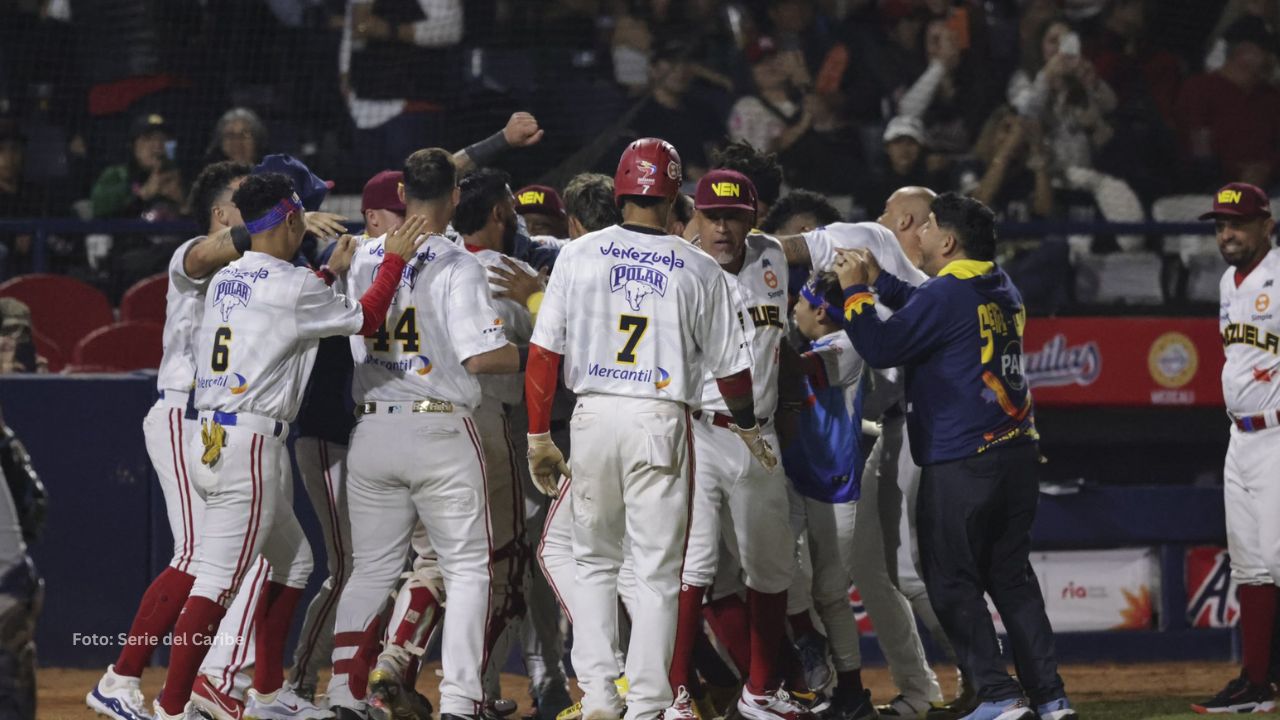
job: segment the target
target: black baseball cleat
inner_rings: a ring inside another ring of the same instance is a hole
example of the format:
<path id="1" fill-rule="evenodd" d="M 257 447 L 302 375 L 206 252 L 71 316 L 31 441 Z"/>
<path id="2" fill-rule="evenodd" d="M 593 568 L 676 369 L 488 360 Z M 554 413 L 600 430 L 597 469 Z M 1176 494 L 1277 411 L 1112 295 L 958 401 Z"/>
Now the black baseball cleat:
<path id="1" fill-rule="evenodd" d="M 1234 713 L 1261 713 L 1274 711 L 1277 706 L 1275 688 L 1270 684 L 1257 685 L 1251 682 L 1243 670 L 1240 675 L 1228 683 L 1224 689 L 1212 698 L 1203 702 L 1191 705 L 1192 710 L 1201 714 Z"/>
<path id="2" fill-rule="evenodd" d="M 819 720 L 873 720 L 880 717 L 878 712 L 871 699 L 871 694 L 869 690 L 863 690 L 861 694 L 843 693 L 836 692 L 832 697 L 830 703 L 826 709 L 816 714 Z"/>

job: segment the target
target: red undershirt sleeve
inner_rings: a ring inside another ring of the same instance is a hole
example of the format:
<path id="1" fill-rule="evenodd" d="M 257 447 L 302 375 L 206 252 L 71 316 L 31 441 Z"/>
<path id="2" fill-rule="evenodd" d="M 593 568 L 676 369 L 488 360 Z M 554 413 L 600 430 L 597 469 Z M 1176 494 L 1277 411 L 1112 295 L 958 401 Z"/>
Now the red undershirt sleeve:
<path id="1" fill-rule="evenodd" d="M 551 408 L 555 393 L 562 355 L 532 343 L 529 350 L 525 382 L 525 394 L 528 412 L 529 434 L 549 433 Z"/>

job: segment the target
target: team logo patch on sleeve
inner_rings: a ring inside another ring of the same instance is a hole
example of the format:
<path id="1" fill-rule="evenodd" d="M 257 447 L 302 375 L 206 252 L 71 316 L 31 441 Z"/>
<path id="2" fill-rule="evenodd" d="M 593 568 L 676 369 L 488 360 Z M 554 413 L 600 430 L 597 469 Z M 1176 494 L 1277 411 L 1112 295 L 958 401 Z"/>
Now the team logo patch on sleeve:
<path id="1" fill-rule="evenodd" d="M 610 287 L 612 293 L 623 292 L 628 303 L 633 310 L 639 311 L 643 300 L 649 295 L 656 292 L 660 296 L 665 296 L 668 280 L 665 274 L 651 267 L 621 264 L 612 266 L 610 273 Z"/>
<path id="2" fill-rule="evenodd" d="M 861 315 L 865 308 L 874 306 L 875 302 L 874 297 L 870 292 L 861 292 L 853 295 L 846 299 L 844 306 L 846 320 L 851 320 L 856 315 Z"/>
<path id="3" fill-rule="evenodd" d="M 220 312 L 224 323 L 228 321 L 233 310 L 241 306 L 247 306 L 250 299 L 252 290 L 249 284 L 237 279 L 228 279 L 218 282 L 215 288 L 214 305 Z"/>

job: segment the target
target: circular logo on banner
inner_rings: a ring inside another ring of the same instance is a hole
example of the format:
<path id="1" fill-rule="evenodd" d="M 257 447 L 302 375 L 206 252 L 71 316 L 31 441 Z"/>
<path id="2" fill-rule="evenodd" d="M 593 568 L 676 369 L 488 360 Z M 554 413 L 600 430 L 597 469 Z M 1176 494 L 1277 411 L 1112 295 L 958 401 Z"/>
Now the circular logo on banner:
<path id="1" fill-rule="evenodd" d="M 1260 313 L 1266 312 L 1270 304 L 1270 299 L 1268 294 L 1262 292 L 1255 300 L 1255 310 Z"/>
<path id="2" fill-rule="evenodd" d="M 1153 379 L 1161 386 L 1172 389 L 1181 388 L 1191 381 L 1198 367 L 1198 356 L 1195 346 L 1187 336 L 1179 332 L 1167 332 L 1158 337 L 1151 346 L 1148 356 L 1149 371 Z"/>

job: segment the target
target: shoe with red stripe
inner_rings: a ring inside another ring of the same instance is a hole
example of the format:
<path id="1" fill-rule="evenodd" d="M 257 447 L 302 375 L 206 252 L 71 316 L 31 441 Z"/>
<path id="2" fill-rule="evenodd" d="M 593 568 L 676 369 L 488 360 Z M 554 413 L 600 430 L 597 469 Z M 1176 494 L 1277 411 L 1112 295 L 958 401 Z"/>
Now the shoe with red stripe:
<path id="1" fill-rule="evenodd" d="M 218 690 L 208 679 L 205 675 L 201 674 L 197 678 L 192 690 L 191 701 L 199 711 L 216 720 L 243 720 L 245 708 L 244 702 Z"/>
<path id="2" fill-rule="evenodd" d="M 1238 677 L 1228 683 L 1224 689 L 1212 698 L 1200 703 L 1192 704 L 1192 710 L 1197 713 L 1204 714 L 1233 713 L 1272 713 L 1277 707 L 1275 690 L 1269 683 L 1260 685 L 1250 681 L 1246 673 L 1242 671 Z"/>
<path id="3" fill-rule="evenodd" d="M 662 713 L 661 720 L 703 720 L 693 700 L 685 687 L 680 686 L 673 703 Z"/>
<path id="4" fill-rule="evenodd" d="M 785 689 L 779 689 L 771 694 L 757 695 L 744 686 L 737 704 L 739 712 L 749 720 L 807 720 L 814 717 L 810 711 L 791 697 Z"/>

